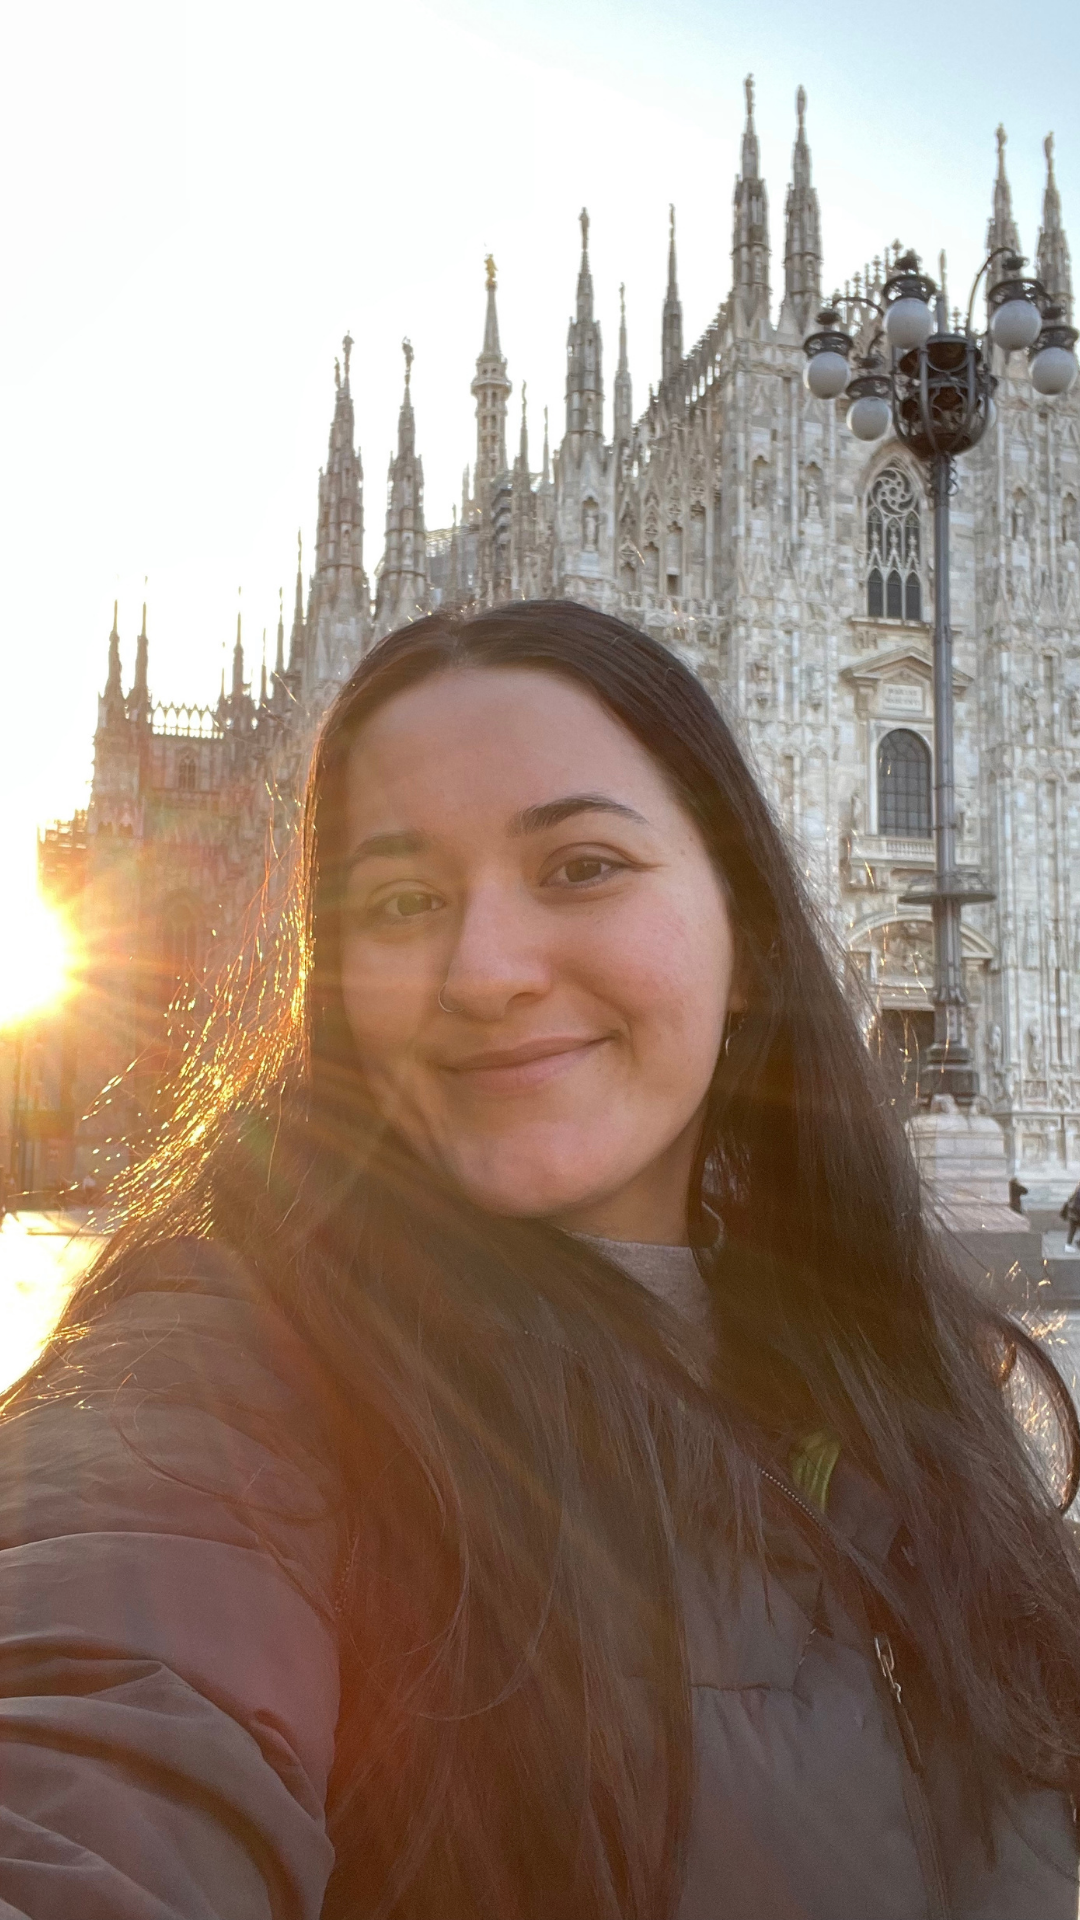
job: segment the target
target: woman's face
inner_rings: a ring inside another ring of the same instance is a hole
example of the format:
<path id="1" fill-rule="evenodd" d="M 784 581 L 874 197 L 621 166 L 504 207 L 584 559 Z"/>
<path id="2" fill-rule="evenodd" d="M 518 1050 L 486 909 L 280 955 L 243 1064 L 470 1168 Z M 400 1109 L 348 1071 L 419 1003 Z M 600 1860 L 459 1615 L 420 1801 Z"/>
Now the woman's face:
<path id="1" fill-rule="evenodd" d="M 705 1101 L 732 999 L 733 937 L 725 893 L 697 828 L 644 748 L 587 691 L 541 670 L 468 668 L 443 672 L 388 701 L 362 728 L 351 750 L 346 779 L 346 901 L 342 930 L 343 1001 L 367 1082 L 383 1115 L 425 1160 L 440 1167 L 480 1206 L 499 1214 L 546 1217 L 563 1226 L 624 1239 L 685 1240 L 687 1187 Z"/>

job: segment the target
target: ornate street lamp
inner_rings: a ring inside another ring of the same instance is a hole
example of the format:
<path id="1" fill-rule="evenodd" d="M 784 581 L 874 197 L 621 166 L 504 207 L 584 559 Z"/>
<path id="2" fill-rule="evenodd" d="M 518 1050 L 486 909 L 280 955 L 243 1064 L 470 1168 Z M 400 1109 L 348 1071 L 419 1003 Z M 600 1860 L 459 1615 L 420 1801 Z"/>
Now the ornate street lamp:
<path id="1" fill-rule="evenodd" d="M 859 440 L 877 441 L 890 427 L 927 469 L 934 520 L 934 621 L 933 625 L 935 870 L 931 884 L 914 884 L 901 904 L 931 904 L 934 935 L 934 1041 L 926 1056 L 930 1070 L 923 1097 L 946 1092 L 968 1107 L 979 1089 L 970 1051 L 964 1042 L 961 907 L 995 897 L 978 875 L 956 869 L 952 636 L 950 624 L 949 503 L 954 484 L 954 460 L 977 444 L 994 418 L 995 378 L 990 369 L 990 343 L 1004 352 L 1027 351 L 1035 391 L 1047 396 L 1065 393 L 1077 379 L 1076 333 L 1038 280 L 1023 275 L 1024 259 L 1003 247 L 989 254 L 974 282 L 964 332 L 950 331 L 944 296 L 921 270 L 915 253 L 900 256 L 882 290 L 881 324 L 852 375 L 853 340 L 833 306 L 818 314 L 818 331 L 805 340 L 807 388 L 819 399 L 849 396 L 848 425 Z M 971 325 L 977 288 L 996 261 L 1001 275 L 988 289 L 988 332 L 980 338 Z"/>

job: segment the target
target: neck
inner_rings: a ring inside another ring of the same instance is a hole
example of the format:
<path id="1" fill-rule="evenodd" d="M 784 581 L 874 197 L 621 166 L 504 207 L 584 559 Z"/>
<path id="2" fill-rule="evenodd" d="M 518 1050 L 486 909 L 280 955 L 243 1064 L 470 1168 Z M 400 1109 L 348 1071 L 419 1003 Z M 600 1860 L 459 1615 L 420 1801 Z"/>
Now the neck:
<path id="1" fill-rule="evenodd" d="M 618 1242 L 670 1246 L 689 1246 L 686 1193 L 687 1183 L 684 1179 L 675 1187 L 634 1182 L 633 1187 L 562 1210 L 551 1218 L 553 1224 L 569 1232 L 599 1237 Z"/>

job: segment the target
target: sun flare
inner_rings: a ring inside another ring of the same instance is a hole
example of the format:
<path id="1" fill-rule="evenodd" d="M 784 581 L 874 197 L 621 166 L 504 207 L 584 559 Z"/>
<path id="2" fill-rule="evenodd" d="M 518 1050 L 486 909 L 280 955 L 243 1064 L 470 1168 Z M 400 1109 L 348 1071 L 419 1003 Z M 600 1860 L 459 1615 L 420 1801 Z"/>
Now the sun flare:
<path id="1" fill-rule="evenodd" d="M 69 935 L 60 916 L 32 888 L 7 899 L 3 931 L 0 935 L 0 1031 L 42 1011 L 62 996 L 68 984 L 71 962 Z"/>

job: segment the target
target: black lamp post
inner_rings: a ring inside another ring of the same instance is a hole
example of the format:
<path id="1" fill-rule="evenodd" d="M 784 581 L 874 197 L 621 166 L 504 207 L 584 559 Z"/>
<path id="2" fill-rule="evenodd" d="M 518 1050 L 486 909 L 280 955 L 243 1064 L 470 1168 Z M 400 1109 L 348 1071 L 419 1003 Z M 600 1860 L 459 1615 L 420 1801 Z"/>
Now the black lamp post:
<path id="1" fill-rule="evenodd" d="M 961 907 L 995 897 L 978 875 L 957 870 L 956 847 L 952 645 L 949 565 L 950 497 L 954 484 L 954 460 L 977 444 L 994 417 L 995 378 L 990 369 L 990 343 L 1006 352 L 1027 350 L 1035 389 L 1046 396 L 1067 392 L 1077 377 L 1076 334 L 1038 281 L 1023 275 L 1024 260 L 1009 249 L 997 249 L 988 256 L 973 285 L 964 332 L 950 331 L 944 296 L 923 273 L 913 252 L 899 258 L 883 289 L 882 322 L 852 377 L 849 364 L 854 343 L 831 306 L 818 315 L 818 331 L 805 340 L 807 386 L 820 399 L 849 396 L 847 423 L 858 439 L 877 441 L 890 427 L 926 468 L 933 505 L 934 555 L 933 687 L 934 691 L 934 877 L 929 884 L 915 883 L 900 904 L 931 904 L 934 933 L 934 1037 L 923 1095 L 946 1093 L 968 1106 L 979 1089 L 970 1049 L 964 1042 Z M 980 338 L 971 326 L 978 283 L 996 261 L 1002 276 L 990 286 L 988 332 Z M 884 341 L 889 360 L 878 350 Z"/>

